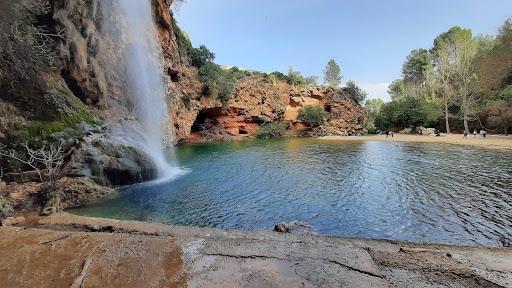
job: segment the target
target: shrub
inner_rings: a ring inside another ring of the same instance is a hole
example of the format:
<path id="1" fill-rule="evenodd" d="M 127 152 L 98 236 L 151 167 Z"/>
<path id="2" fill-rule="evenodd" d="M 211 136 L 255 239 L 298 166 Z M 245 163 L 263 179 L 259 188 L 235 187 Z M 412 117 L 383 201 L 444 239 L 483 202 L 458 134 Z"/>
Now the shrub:
<path id="1" fill-rule="evenodd" d="M 317 126 L 323 123 L 323 118 L 329 114 L 323 110 L 322 107 L 316 106 L 308 105 L 301 109 L 300 109 L 298 114 L 297 119 L 303 122 L 308 125 L 313 126 Z"/>
<path id="2" fill-rule="evenodd" d="M 191 104 L 191 96 L 188 94 L 183 94 L 181 98 L 183 103 L 187 109 L 189 109 Z"/>
<path id="3" fill-rule="evenodd" d="M 245 72 L 245 71 L 240 70 L 238 67 L 235 66 L 231 68 L 228 71 L 234 78 L 239 79 L 247 76 Z"/>
<path id="4" fill-rule="evenodd" d="M 190 39 L 186 33 L 186 32 L 180 29 L 175 19 L 171 10 L 170 9 L 171 22 L 175 36 L 176 36 L 176 40 L 179 50 L 181 56 L 185 58 L 189 56 L 188 55 L 189 51 L 193 48 Z"/>
<path id="5" fill-rule="evenodd" d="M 261 139 L 272 138 L 278 138 L 282 137 L 283 133 L 289 128 L 289 123 L 287 122 L 277 122 L 275 123 L 265 123 L 259 126 L 257 130 L 255 131 L 253 135 L 257 138 Z"/>
<path id="6" fill-rule="evenodd" d="M 1 195 L 0 196 L 0 219 L 5 217 L 10 214 L 13 210 L 13 208 L 10 200 Z"/>
<path id="7" fill-rule="evenodd" d="M 235 82 L 233 73 L 229 71 L 225 71 L 221 69 L 219 65 L 209 62 L 208 62 L 203 66 L 198 71 L 199 78 L 204 87 L 204 93 L 209 96 L 213 98 L 217 98 L 224 104 L 228 102 L 231 96 L 234 86 Z"/>

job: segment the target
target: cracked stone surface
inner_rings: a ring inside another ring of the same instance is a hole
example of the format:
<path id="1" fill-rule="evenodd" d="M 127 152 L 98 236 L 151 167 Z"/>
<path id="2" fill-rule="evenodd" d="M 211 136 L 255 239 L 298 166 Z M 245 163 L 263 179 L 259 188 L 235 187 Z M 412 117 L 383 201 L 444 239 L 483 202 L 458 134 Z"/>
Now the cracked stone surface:
<path id="1" fill-rule="evenodd" d="M 90 218 L 61 213 L 41 219 L 38 226 L 33 228 L 0 227 L 0 283 L 7 284 L 1 287 L 118 287 L 512 287 L 512 248 L 467 247 L 433 244 L 418 244 L 376 239 L 350 238 L 305 234 L 278 233 L 269 231 L 230 230 L 169 226 L 151 223 Z"/>

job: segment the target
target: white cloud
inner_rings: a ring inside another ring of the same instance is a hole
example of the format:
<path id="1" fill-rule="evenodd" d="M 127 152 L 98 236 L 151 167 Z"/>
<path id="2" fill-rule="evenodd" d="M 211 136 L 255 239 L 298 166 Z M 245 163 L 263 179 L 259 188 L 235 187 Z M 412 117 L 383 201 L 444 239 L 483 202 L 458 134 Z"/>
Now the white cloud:
<path id="1" fill-rule="evenodd" d="M 361 84 L 357 84 L 365 91 L 369 93 L 367 99 L 381 98 L 384 102 L 388 102 L 392 100 L 387 92 L 389 84 L 391 83 L 359 83 Z"/>

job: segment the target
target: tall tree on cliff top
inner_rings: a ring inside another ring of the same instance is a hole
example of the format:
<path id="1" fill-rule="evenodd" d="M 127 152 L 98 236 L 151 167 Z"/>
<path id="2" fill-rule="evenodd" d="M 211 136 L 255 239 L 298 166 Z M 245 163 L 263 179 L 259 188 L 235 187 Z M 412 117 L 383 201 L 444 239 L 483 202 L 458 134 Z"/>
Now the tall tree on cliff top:
<path id="1" fill-rule="evenodd" d="M 368 94 L 368 93 L 360 88 L 353 80 L 349 80 L 346 84 L 345 91 L 347 91 L 352 99 L 358 104 L 362 104 L 365 100 Z"/>
<path id="2" fill-rule="evenodd" d="M 333 86 L 339 86 L 343 77 L 340 72 L 340 68 L 334 59 L 331 59 L 328 63 L 324 71 L 324 85 Z"/>

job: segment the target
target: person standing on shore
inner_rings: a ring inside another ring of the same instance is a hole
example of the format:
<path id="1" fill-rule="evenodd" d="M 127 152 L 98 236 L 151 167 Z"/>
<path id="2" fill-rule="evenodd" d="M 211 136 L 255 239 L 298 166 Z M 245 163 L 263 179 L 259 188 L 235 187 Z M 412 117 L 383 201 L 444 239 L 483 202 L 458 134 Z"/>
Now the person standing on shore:
<path id="1" fill-rule="evenodd" d="M 464 132 L 464 134 L 463 139 L 467 139 L 468 133 L 466 129 Z"/>
<path id="2" fill-rule="evenodd" d="M 473 134 L 475 139 L 477 135 L 477 131 L 475 128 Z"/>

